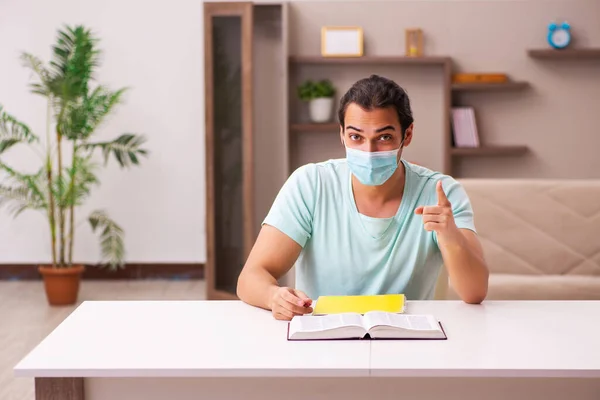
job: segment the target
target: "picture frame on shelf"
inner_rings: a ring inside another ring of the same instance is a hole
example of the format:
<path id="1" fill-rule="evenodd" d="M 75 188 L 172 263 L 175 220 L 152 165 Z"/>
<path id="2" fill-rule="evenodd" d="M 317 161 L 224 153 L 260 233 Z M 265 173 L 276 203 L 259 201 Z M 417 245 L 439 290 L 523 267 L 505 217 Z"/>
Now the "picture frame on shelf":
<path id="1" fill-rule="evenodd" d="M 364 54 L 364 37 L 363 28 L 356 26 L 323 26 L 321 30 L 321 55 L 324 57 L 362 57 Z"/>

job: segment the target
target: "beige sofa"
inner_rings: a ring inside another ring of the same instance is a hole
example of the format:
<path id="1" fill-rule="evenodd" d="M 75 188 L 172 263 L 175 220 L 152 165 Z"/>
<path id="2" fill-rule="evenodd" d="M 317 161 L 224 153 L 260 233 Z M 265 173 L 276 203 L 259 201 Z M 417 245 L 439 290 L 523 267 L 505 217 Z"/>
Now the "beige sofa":
<path id="1" fill-rule="evenodd" d="M 523 180 L 459 179 L 471 199 L 475 217 L 475 225 L 482 243 L 490 274 L 488 299 L 562 299 L 600 299 L 600 180 Z M 454 299 L 458 298 L 451 287 L 440 286 L 436 297 Z M 440 282 L 445 282 L 443 275 Z"/>

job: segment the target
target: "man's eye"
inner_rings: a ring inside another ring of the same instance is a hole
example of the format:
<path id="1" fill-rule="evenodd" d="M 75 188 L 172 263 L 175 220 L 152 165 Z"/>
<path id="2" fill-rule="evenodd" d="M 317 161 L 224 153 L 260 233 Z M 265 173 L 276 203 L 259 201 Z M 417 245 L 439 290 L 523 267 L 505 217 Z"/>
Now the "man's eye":
<path id="1" fill-rule="evenodd" d="M 351 134 L 350 137 L 351 140 L 355 141 L 360 140 L 360 136 L 355 134 Z"/>
<path id="2" fill-rule="evenodd" d="M 390 135 L 382 135 L 380 138 L 381 141 L 388 141 L 392 139 L 392 136 Z"/>

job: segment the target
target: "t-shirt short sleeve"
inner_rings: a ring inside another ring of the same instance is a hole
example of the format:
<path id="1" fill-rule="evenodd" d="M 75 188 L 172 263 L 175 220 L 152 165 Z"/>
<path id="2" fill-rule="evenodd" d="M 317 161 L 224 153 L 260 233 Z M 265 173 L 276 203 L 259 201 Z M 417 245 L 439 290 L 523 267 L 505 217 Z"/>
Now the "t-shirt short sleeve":
<path id="1" fill-rule="evenodd" d="M 307 164 L 294 171 L 287 180 L 279 192 L 270 210 L 263 223 L 274 227 L 284 233 L 303 247 L 310 238 L 312 234 L 313 221 L 315 206 L 317 198 L 318 174 L 316 165 L 312 164 Z"/>
<path id="2" fill-rule="evenodd" d="M 474 216 L 473 211 L 469 197 L 462 185 L 454 179 L 448 176 L 444 176 L 442 179 L 442 186 L 445 193 L 452 206 L 454 219 L 456 226 L 460 229 L 468 229 L 476 232 L 474 221 Z M 437 244 L 437 235 L 434 233 L 434 239 Z M 437 191 L 436 193 L 436 200 L 437 198 Z"/>

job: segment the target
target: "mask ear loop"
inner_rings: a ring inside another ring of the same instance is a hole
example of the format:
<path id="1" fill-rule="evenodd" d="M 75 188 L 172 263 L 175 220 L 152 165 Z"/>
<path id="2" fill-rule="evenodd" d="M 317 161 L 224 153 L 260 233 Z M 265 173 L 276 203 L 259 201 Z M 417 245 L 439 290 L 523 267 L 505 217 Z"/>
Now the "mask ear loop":
<path id="1" fill-rule="evenodd" d="M 398 150 L 398 152 L 400 156 L 398 159 L 397 163 L 397 167 L 399 166 L 402 158 L 400 152 L 401 149 L 402 151 L 404 140 L 405 142 L 406 135 L 406 131 L 403 136 L 403 138 L 400 144 L 400 146 Z"/>

